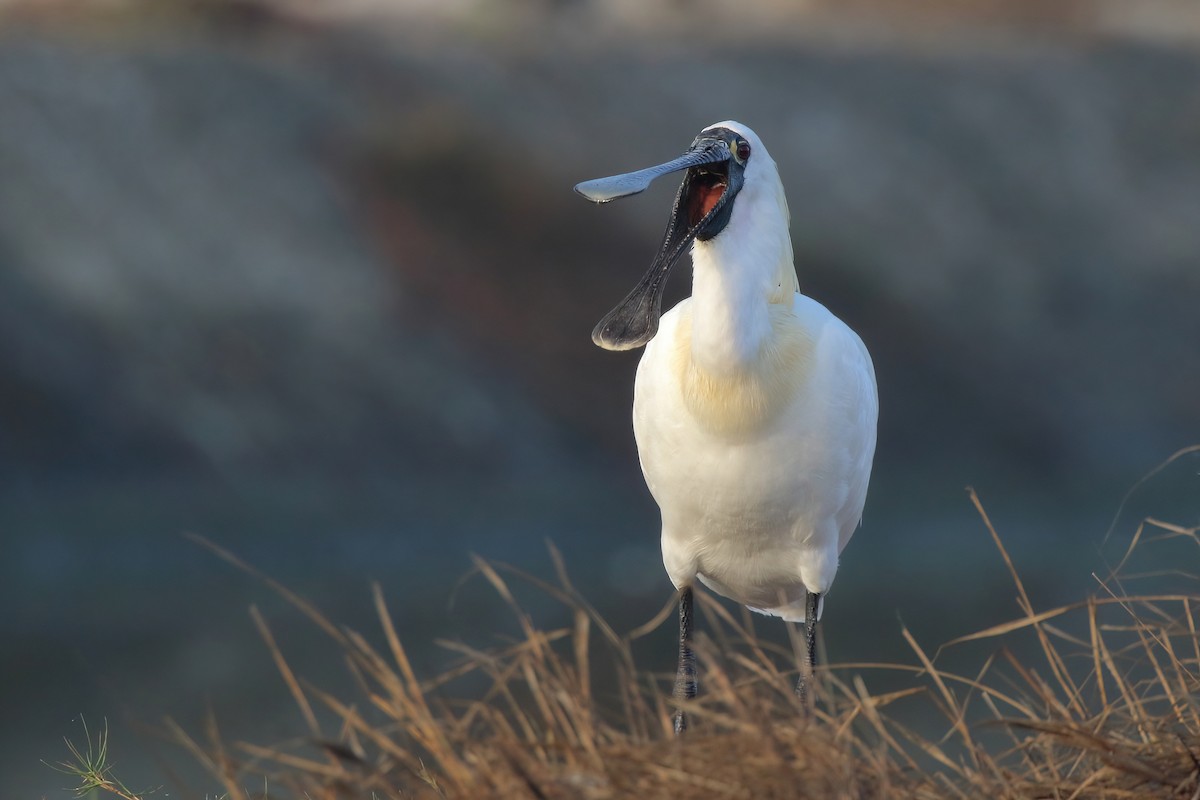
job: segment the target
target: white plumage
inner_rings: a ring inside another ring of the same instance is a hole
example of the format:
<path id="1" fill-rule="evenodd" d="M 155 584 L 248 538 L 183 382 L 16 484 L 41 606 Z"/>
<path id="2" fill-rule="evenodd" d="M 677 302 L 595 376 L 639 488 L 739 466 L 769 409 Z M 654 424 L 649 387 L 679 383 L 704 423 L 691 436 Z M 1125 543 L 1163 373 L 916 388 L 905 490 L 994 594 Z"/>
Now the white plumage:
<path id="1" fill-rule="evenodd" d="M 872 361 L 859 337 L 821 304 L 798 292 L 784 195 L 777 168 L 755 133 L 731 120 L 714 126 L 734 130 L 750 141 L 752 153 L 727 226 L 712 239 L 693 243 L 693 295 L 665 314 L 637 369 L 633 420 L 643 473 L 662 514 L 662 549 L 665 568 L 677 589 L 698 580 L 719 593 L 762 612 L 803 621 L 805 590 L 824 595 L 832 585 L 840 554 L 861 520 L 876 441 L 877 393 Z"/>
<path id="2" fill-rule="evenodd" d="M 659 175 L 686 170 L 658 256 L 634 290 L 597 325 L 592 338 L 602 347 L 618 350 L 647 345 L 637 371 L 633 412 L 634 430 L 644 477 L 662 513 L 662 561 L 679 594 L 680 629 L 675 728 L 680 733 L 688 726 L 682 705 L 696 695 L 695 666 L 691 649 L 692 587 L 696 581 L 757 611 L 806 623 L 807 650 L 796 692 L 808 704 L 808 682 L 815 660 L 815 623 L 837 571 L 839 556 L 861 520 L 876 442 L 878 399 L 872 360 L 859 337 L 820 303 L 800 293 L 793 261 L 787 204 L 777 168 L 757 134 L 738 122 L 727 121 L 705 128 L 683 156 L 660 166 L 580 184 L 576 191 L 599 203 L 641 192 Z M 693 263 L 693 295 L 660 316 L 662 292 L 670 268 L 690 243 Z"/>

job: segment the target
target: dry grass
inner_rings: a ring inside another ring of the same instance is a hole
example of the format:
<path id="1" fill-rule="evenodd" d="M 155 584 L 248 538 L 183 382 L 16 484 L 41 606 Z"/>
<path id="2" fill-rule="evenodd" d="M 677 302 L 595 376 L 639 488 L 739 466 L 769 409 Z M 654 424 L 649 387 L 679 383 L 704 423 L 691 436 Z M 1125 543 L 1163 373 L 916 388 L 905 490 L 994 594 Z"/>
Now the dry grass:
<path id="1" fill-rule="evenodd" d="M 558 558 L 556 582 L 549 583 L 506 566 L 477 561 L 476 568 L 513 612 L 524 634 L 519 642 L 485 652 L 454 643 L 463 663 L 446 674 L 424 679 L 415 673 L 378 586 L 373 593 L 386 647 L 375 648 L 363 636 L 334 624 L 309 604 L 269 578 L 260 575 L 340 649 L 361 692 L 354 700 L 336 696 L 296 676 L 260 614 L 252 615 L 306 723 L 305 736 L 287 747 L 225 742 L 214 724 L 198 739 L 175 727 L 172 733 L 216 775 L 230 800 L 260 797 L 242 787 L 267 785 L 271 798 L 659 798 L 687 796 L 765 798 L 1200 798 L 1200 646 L 1196 614 L 1200 596 L 1189 592 L 1127 597 L 1122 584 L 1133 553 L 1161 541 L 1200 542 L 1198 530 L 1150 519 L 1141 523 L 1122 562 L 1107 576 L 1097 576 L 1097 594 L 1074 604 L 1038 611 L 974 492 L 970 495 L 1011 573 L 1021 612 L 1015 619 L 949 643 L 945 648 L 983 641 L 987 651 L 974 675 L 948 675 L 906 629 L 901 632 L 913 650 L 914 664 L 845 664 L 821 668 L 817 710 L 806 717 L 792 692 L 794 653 L 758 639 L 726 606 L 700 593 L 697 598 L 708 619 L 698 643 L 702 696 L 689 706 L 696 726 L 680 741 L 670 731 L 669 678 L 638 671 L 630 644 L 643 630 L 620 636 L 577 594 Z M 509 585 L 515 580 L 528 582 L 565 604 L 574 613 L 572 626 L 542 631 L 519 606 Z M 941 739 L 919 735 L 890 712 L 922 705 L 945 718 Z M 490 686 L 479 700 L 454 701 L 454 683 L 470 674 L 485 675 Z M 904 678 L 906 689 L 873 695 L 863 677 L 882 669 Z M 614 694 L 597 697 L 598 670 L 615 672 Z M 204 542 L 229 562 L 258 575 L 229 552 Z M 1032 656 L 1017 657 L 1022 637 L 1037 644 Z"/>

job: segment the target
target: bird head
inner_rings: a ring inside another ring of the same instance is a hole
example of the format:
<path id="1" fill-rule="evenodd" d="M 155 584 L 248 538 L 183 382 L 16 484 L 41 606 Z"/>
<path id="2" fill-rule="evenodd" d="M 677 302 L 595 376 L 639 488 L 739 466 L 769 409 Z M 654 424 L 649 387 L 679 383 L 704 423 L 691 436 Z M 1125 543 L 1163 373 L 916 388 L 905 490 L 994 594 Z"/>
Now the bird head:
<path id="1" fill-rule="evenodd" d="M 747 185 L 753 185 L 762 173 L 756 158 L 772 171 L 775 167 L 755 133 L 738 122 L 726 121 L 705 128 L 682 156 L 665 163 L 633 172 L 584 182 L 575 186 L 575 190 L 589 200 L 604 203 L 643 192 L 655 178 L 681 170 L 685 173 L 674 203 L 661 246 L 649 270 L 625 299 L 598 323 L 592 334 L 593 341 L 603 349 L 626 350 L 646 345 L 658 330 L 663 293 L 669 272 L 686 248 L 695 241 L 707 242 L 719 236 L 730 224 L 736 198 Z"/>

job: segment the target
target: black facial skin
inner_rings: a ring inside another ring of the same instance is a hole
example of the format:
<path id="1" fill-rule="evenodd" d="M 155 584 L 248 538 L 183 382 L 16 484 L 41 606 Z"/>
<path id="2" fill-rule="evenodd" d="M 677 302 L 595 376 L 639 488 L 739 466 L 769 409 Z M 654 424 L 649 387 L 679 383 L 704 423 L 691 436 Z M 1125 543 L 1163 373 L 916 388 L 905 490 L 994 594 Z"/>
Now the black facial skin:
<path id="1" fill-rule="evenodd" d="M 598 346 L 612 350 L 628 350 L 645 345 L 657 332 L 661 315 L 662 296 L 670 270 L 693 239 L 708 241 L 720 234 L 728 224 L 736 196 L 743 186 L 745 168 L 752 153 L 743 161 L 737 153 L 747 151 L 748 146 L 743 138 L 731 129 L 717 127 L 702 132 L 693 143 L 688 153 L 705 152 L 705 163 L 688 167 L 677 195 L 659 252 L 648 271 L 624 300 L 598 323 L 591 336 Z M 719 191 L 720 195 L 705 214 L 703 205 Z"/>
<path id="2" fill-rule="evenodd" d="M 722 162 L 690 168 L 685 177 L 685 183 L 693 180 L 700 181 L 706 180 L 709 173 L 723 179 L 727 187 L 718 207 L 714 208 L 708 220 L 698 227 L 695 238 L 701 241 L 707 241 L 718 235 L 727 225 L 732 213 L 734 199 L 743 186 L 744 172 L 748 158 L 743 163 L 735 155 Z M 715 128 L 704 135 L 722 139 L 727 145 L 732 153 L 736 153 L 739 143 L 745 141 L 738 135 L 726 128 Z"/>

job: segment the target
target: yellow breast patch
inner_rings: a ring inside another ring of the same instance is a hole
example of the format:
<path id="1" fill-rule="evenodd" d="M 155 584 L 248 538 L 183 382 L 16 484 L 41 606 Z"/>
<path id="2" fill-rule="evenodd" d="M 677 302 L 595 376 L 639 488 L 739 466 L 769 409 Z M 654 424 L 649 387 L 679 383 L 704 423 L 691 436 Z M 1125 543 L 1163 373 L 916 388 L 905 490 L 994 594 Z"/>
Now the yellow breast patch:
<path id="1" fill-rule="evenodd" d="M 692 331 L 691 308 L 684 309 L 678 324 L 672 364 L 685 406 L 697 421 L 716 435 L 738 435 L 757 429 L 774 419 L 797 395 L 811 372 L 814 345 L 811 335 L 801 325 L 789 304 L 773 304 L 769 306 L 772 331 L 756 358 L 746 369 L 730 376 L 716 376 L 698 366 L 692 358 Z"/>

